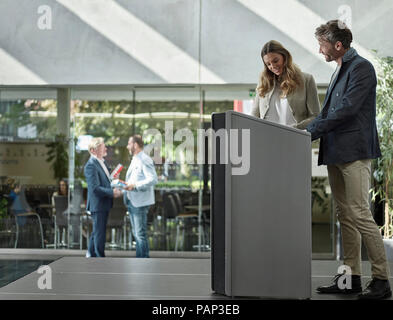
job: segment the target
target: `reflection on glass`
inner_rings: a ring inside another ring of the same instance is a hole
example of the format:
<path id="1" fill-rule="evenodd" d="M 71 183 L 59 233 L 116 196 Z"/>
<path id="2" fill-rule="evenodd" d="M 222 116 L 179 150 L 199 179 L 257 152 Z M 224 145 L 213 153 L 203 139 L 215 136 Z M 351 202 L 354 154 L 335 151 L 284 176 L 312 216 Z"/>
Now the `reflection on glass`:
<path id="1" fill-rule="evenodd" d="M 53 173 L 52 161 L 49 160 L 47 144 L 51 142 L 57 131 L 56 121 L 57 109 L 57 101 L 53 99 L 21 99 L 15 100 L 3 98 L 0 102 L 0 224 L 0 247 L 37 248 L 45 247 L 53 243 L 53 215 L 51 197 L 56 187 L 56 180 Z"/>
<path id="2" fill-rule="evenodd" d="M 142 134 L 146 146 L 155 146 L 151 151 L 159 181 L 155 188 L 155 205 L 151 207 L 148 216 L 148 231 L 151 250 L 170 250 L 187 251 L 208 250 L 210 242 L 210 166 L 206 159 L 201 166 L 197 161 L 198 152 L 197 129 L 210 129 L 211 113 L 237 109 L 242 101 L 242 107 L 248 100 L 228 100 L 188 101 L 170 101 L 167 90 L 165 101 L 145 99 L 150 95 L 145 90 L 143 100 L 118 101 L 70 100 L 70 139 L 58 135 L 57 99 L 3 99 L 0 104 L 0 247 L 14 247 L 16 242 L 16 228 L 15 217 L 10 215 L 12 179 L 25 187 L 26 199 L 33 212 L 40 214 L 45 248 L 64 248 L 85 249 L 92 228 L 91 221 L 85 210 L 87 191 L 83 168 L 89 157 L 87 145 L 91 137 L 103 137 L 108 148 L 107 163 L 113 168 L 120 163 L 124 165 L 119 178 L 124 180 L 131 158 L 126 148 L 129 137 L 134 134 Z M 333 213 L 327 177 L 313 177 L 312 185 L 313 241 L 313 254 L 332 254 L 334 250 Z M 108 222 L 107 235 L 108 248 L 120 250 L 135 249 L 129 219 L 125 208 L 121 216 L 113 215 Z M 41 247 L 38 219 L 27 218 L 25 225 L 20 228 L 18 247 Z M 181 148 L 187 139 L 187 133 L 191 133 L 191 149 Z M 62 192 L 61 184 L 67 184 L 67 193 Z M 172 204 L 168 204 L 168 195 L 173 195 Z M 202 212 L 201 225 L 197 217 Z M 319 148 L 314 142 L 313 149 Z M 69 177 L 70 171 L 74 177 Z"/>

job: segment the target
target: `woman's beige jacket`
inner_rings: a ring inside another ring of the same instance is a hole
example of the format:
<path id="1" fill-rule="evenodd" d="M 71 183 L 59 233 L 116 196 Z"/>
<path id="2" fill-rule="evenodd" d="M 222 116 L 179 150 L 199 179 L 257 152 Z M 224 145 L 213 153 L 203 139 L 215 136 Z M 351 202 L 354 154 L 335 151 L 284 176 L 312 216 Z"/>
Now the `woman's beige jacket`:
<path id="1" fill-rule="evenodd" d="M 320 113 L 320 105 L 318 97 L 317 88 L 315 81 L 312 75 L 307 73 L 302 72 L 303 80 L 303 85 L 299 87 L 291 94 L 287 96 L 287 99 L 293 115 L 297 123 L 294 127 L 300 129 L 305 129 L 308 124 Z M 262 119 L 264 119 L 269 108 L 269 104 L 274 88 L 264 96 L 266 97 L 260 97 L 257 90 L 251 114 Z"/>

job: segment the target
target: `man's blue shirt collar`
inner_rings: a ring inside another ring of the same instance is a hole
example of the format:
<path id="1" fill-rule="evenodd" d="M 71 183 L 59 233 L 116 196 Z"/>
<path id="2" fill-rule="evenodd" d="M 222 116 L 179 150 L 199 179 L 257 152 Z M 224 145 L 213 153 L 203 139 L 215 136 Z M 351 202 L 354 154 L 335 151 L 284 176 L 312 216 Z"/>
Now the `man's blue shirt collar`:
<path id="1" fill-rule="evenodd" d="M 357 55 L 358 55 L 357 51 L 353 48 L 351 47 L 344 55 L 342 61 L 345 62 L 349 61 L 350 60 L 356 56 Z"/>

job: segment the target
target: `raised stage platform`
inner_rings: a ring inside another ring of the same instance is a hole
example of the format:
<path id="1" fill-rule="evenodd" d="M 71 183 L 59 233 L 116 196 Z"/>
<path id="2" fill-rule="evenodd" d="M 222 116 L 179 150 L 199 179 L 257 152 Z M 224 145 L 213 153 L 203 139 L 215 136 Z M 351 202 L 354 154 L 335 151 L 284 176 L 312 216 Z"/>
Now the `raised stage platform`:
<path id="1" fill-rule="evenodd" d="M 38 285 L 38 279 L 43 276 L 36 271 L 32 272 L 21 278 L 0 288 L 0 300 L 102 300 L 142 299 L 147 300 L 213 300 L 217 299 L 228 300 L 233 298 L 215 294 L 211 289 L 211 262 L 209 258 L 161 258 L 139 259 L 126 257 L 88 258 L 74 256 L 64 256 L 48 264 L 52 273 L 52 289 L 40 289 Z M 356 299 L 356 296 L 322 295 L 315 293 L 315 287 L 328 282 L 336 272 L 341 263 L 337 261 L 314 261 L 312 263 L 312 300 L 347 300 Z M 363 264 L 363 274 L 362 281 L 364 286 L 370 279 L 370 265 L 366 260 Z M 250 299 L 266 299 L 266 297 L 246 297 Z M 236 299 L 246 299 L 238 297 L 232 297 Z M 392 262 L 389 267 L 393 270 Z M 393 288 L 392 278 L 390 278 L 391 284 Z M 12 259 L 11 254 L 7 259 Z"/>

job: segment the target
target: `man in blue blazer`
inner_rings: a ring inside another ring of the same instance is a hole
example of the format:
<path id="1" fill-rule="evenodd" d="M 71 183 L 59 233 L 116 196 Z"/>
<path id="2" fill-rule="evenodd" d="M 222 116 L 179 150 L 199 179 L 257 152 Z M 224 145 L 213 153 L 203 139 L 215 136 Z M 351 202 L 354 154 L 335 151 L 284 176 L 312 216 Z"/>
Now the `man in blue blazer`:
<path id="1" fill-rule="evenodd" d="M 337 217 L 340 223 L 344 254 L 344 264 L 349 267 L 352 275 L 343 287 L 343 274 L 335 275 L 332 284 L 316 288 L 319 293 L 350 294 L 361 292 L 358 296 L 361 299 L 383 299 L 391 296 L 391 291 L 388 279 L 389 273 L 384 247 L 381 235 L 369 208 L 369 194 L 371 171 L 371 159 L 381 156 L 375 119 L 376 115 L 376 76 L 372 63 L 357 54 L 356 50 L 350 47 L 352 40 L 352 33 L 342 21 L 332 20 L 316 29 L 315 35 L 319 43 L 320 51 L 328 62 L 335 60 L 337 66 L 328 88 L 321 113 L 308 125 L 307 129 L 311 134 L 312 140 L 320 138 L 320 144 L 318 165 L 327 165 L 329 181 L 336 206 Z M 372 279 L 368 284 L 366 289 L 362 293 L 361 279 L 361 243 L 363 239 L 372 268 Z"/>
<path id="2" fill-rule="evenodd" d="M 88 188 L 87 203 L 86 210 L 90 212 L 93 222 L 93 230 L 90 238 L 86 257 L 105 257 L 104 248 L 105 250 L 107 217 L 112 206 L 114 197 L 120 197 L 123 193 L 118 189 L 111 189 L 111 179 L 109 169 L 104 162 L 104 158 L 107 154 L 107 150 L 103 138 L 93 138 L 89 144 L 88 149 L 91 156 L 84 168 L 84 172 L 87 182 Z"/>

